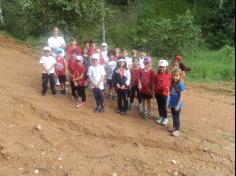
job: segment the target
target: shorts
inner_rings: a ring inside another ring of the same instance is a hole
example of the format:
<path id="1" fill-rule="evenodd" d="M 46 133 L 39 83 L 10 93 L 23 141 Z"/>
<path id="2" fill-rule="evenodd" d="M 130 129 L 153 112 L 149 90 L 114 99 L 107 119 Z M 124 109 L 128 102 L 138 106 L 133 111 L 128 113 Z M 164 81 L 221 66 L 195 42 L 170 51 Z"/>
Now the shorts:
<path id="1" fill-rule="evenodd" d="M 149 100 L 153 98 L 152 95 L 144 93 L 141 93 L 141 98 L 144 99 Z"/>
<path id="2" fill-rule="evenodd" d="M 58 77 L 60 84 L 62 84 L 66 82 L 66 75 L 59 75 Z"/>
<path id="3" fill-rule="evenodd" d="M 107 79 L 107 84 L 109 88 L 113 88 L 114 87 L 113 84 L 112 79 Z"/>

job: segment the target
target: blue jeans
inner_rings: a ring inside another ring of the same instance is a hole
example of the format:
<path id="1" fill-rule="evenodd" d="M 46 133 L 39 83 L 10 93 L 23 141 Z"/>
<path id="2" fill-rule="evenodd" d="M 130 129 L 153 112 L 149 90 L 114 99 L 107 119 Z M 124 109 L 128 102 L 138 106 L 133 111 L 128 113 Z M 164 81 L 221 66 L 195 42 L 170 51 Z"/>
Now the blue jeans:
<path id="1" fill-rule="evenodd" d="M 104 108 L 104 93 L 103 89 L 95 88 L 93 88 L 93 92 L 95 97 L 96 103 L 97 108 Z"/>
<path id="2" fill-rule="evenodd" d="M 167 102 L 168 96 L 160 95 L 155 95 L 156 100 L 158 105 L 158 109 L 160 117 L 167 118 Z"/>
<path id="3" fill-rule="evenodd" d="M 175 130 L 179 130 L 180 128 L 180 115 L 181 109 L 178 110 L 180 111 L 175 111 L 174 107 L 173 109 L 172 107 L 171 110 L 173 118 L 173 128 L 174 126 Z"/>

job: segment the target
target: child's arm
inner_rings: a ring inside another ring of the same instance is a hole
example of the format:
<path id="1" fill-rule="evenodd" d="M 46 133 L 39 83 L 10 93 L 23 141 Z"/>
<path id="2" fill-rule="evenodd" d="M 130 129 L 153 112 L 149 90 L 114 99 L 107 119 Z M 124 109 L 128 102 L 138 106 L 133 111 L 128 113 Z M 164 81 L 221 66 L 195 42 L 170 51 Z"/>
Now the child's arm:
<path id="1" fill-rule="evenodd" d="M 179 111 L 181 100 L 182 102 L 183 95 L 183 91 L 180 91 L 178 102 L 174 109 L 176 110 L 174 111 Z"/>
<path id="2" fill-rule="evenodd" d="M 84 78 L 84 73 L 83 73 L 78 77 L 74 78 L 73 81 L 78 81 Z"/>

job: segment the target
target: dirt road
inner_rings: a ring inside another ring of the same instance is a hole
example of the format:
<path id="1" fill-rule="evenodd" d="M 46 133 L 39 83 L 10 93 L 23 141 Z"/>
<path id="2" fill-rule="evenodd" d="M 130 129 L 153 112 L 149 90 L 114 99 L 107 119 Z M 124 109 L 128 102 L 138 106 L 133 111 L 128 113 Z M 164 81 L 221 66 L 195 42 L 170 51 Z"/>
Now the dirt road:
<path id="1" fill-rule="evenodd" d="M 92 113 L 94 106 L 94 98 L 88 89 L 88 102 L 84 108 L 78 109 L 74 108 L 75 103 L 67 96 L 53 96 L 49 93 L 44 97 L 40 96 L 41 84 L 41 68 L 36 59 L 37 53 L 28 47 L 14 42 L 0 35 L 0 110 L 0 176 L 91 176 L 167 176 L 171 175 L 186 176 L 231 176 L 234 172 L 234 153 L 235 143 L 234 139 L 235 121 L 234 115 L 235 111 L 234 96 L 227 93 L 219 93 L 196 86 L 187 86 L 184 97 L 184 107 L 181 118 L 181 134 L 180 138 L 174 138 L 167 133 L 166 128 L 155 124 L 154 118 L 150 120 L 143 120 L 137 115 L 137 111 L 131 112 L 126 118 L 115 113 L 116 103 L 106 100 L 106 113 L 99 115 Z M 224 87 L 233 90 L 233 84 L 228 84 Z M 157 114 L 155 102 L 153 108 Z M 173 123 L 171 117 L 169 126 Z M 39 125 L 39 130 L 35 128 Z"/>

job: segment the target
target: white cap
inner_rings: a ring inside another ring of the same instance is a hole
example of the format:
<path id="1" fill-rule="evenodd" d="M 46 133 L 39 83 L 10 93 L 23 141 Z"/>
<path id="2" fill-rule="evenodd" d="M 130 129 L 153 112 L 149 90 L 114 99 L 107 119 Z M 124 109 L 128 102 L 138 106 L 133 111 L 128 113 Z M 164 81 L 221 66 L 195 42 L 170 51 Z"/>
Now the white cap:
<path id="1" fill-rule="evenodd" d="M 76 57 L 76 61 L 83 61 L 83 57 L 79 55 L 77 56 Z"/>
<path id="2" fill-rule="evenodd" d="M 99 60 L 100 60 L 100 55 L 97 53 L 96 53 L 92 55 L 92 59 Z"/>
<path id="3" fill-rule="evenodd" d="M 119 59 L 118 58 L 117 62 L 125 62 L 127 61 L 123 58 Z"/>
<path id="4" fill-rule="evenodd" d="M 101 46 L 107 47 L 107 43 L 102 43 Z"/>
<path id="5" fill-rule="evenodd" d="M 166 60 L 159 60 L 158 66 L 160 67 L 164 67 L 168 66 L 168 61 Z"/>
<path id="6" fill-rule="evenodd" d="M 51 48 L 47 46 L 46 45 L 43 49 L 44 51 L 48 51 L 51 52 Z"/>

